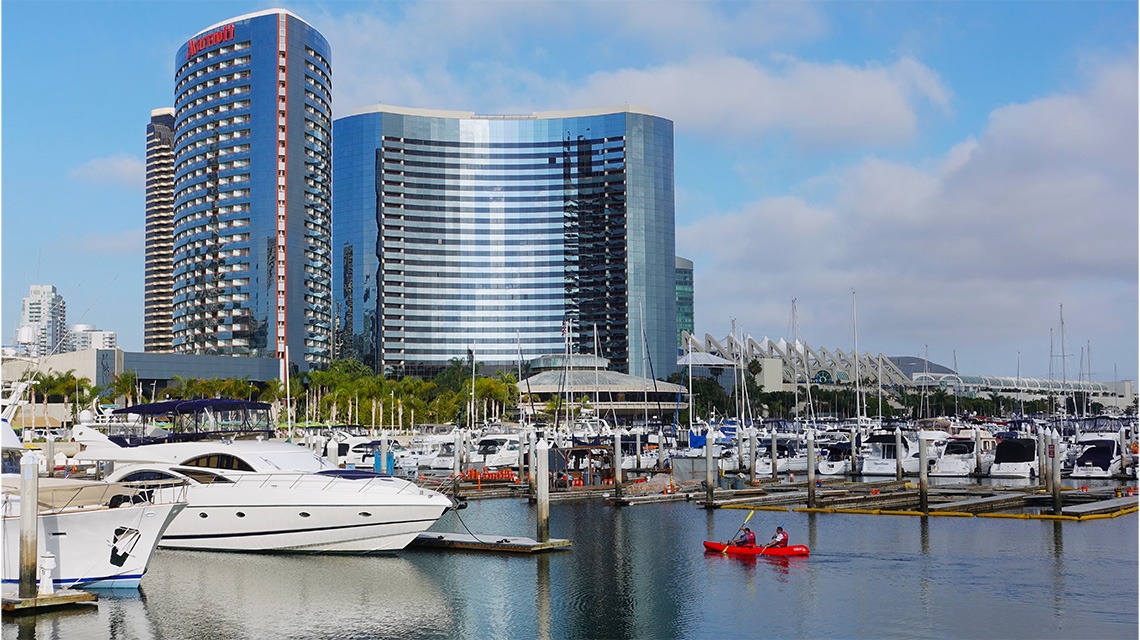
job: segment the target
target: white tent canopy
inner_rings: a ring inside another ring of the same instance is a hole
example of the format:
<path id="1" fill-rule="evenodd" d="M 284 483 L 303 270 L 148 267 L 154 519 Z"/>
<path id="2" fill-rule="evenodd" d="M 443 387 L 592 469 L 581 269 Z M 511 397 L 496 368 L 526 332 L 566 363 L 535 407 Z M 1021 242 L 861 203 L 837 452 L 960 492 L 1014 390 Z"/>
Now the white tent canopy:
<path id="1" fill-rule="evenodd" d="M 689 353 L 678 359 L 677 364 L 681 366 L 716 367 L 732 366 L 734 362 L 706 352 Z"/>

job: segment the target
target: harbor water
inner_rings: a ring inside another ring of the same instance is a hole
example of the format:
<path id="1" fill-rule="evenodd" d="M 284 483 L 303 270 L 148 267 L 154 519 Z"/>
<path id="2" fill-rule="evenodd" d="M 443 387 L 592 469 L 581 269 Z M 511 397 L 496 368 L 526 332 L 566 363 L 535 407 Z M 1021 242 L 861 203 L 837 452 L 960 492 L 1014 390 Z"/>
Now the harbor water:
<path id="1" fill-rule="evenodd" d="M 571 550 L 524 555 L 409 548 L 397 554 L 370 557 L 255 555 L 158 550 L 140 591 L 102 591 L 98 606 L 3 620 L 3 639 L 152 639 L 545 638 L 1136 638 L 1138 634 L 1137 514 L 1084 522 L 974 518 L 936 518 L 756 511 L 747 523 L 763 542 L 779 524 L 791 533 L 791 543 L 810 546 L 810 558 L 740 558 L 704 552 L 701 541 L 731 539 L 750 512 L 736 509 L 706 510 L 689 501 L 619 507 L 593 500 L 552 503 L 550 535 L 572 540 Z M 492 535 L 535 535 L 535 508 L 522 499 L 471 500 L 467 509 L 445 515 L 433 530 Z"/>

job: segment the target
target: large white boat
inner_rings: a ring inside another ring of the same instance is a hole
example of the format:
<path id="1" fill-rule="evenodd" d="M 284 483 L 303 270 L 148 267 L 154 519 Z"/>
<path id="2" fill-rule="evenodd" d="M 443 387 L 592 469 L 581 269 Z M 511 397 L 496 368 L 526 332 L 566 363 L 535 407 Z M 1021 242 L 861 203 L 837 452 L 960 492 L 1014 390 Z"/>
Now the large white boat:
<path id="1" fill-rule="evenodd" d="M 368 553 L 400 550 L 429 527 L 452 505 L 450 498 L 399 478 L 365 471 L 335 469 L 305 447 L 281 442 L 242 440 L 206 440 L 119 447 L 90 426 L 81 425 L 75 428 L 75 439 L 86 446 L 77 459 L 114 463 L 106 478 L 120 482 L 147 483 L 159 495 L 167 484 L 185 482 L 188 507 L 175 519 L 159 543 L 162 548 L 232 551 L 326 553 Z"/>
<path id="2" fill-rule="evenodd" d="M 806 450 L 802 449 L 801 444 L 797 439 L 778 437 L 776 445 L 776 474 L 806 472 L 809 462 Z M 760 476 L 772 475 L 772 461 L 771 440 L 769 436 L 758 440 L 756 466 L 756 474 Z"/>
<path id="3" fill-rule="evenodd" d="M 993 463 L 996 441 L 990 432 L 978 428 L 976 435 L 974 429 L 968 429 L 951 436 L 945 443 L 940 455 L 930 468 L 929 475 L 947 477 L 969 477 L 973 475 L 983 476 L 988 474 Z"/>
<path id="4" fill-rule="evenodd" d="M 1082 434 L 1076 444 L 1077 453 L 1071 475 L 1074 478 L 1109 478 L 1121 473 L 1122 463 L 1122 452 L 1117 434 L 1111 433 L 1093 432 Z"/>
<path id="5" fill-rule="evenodd" d="M 821 475 L 830 476 L 839 476 L 848 474 L 853 472 L 852 459 L 852 448 L 849 440 L 828 444 L 825 449 L 825 453 L 818 462 L 818 471 Z M 859 473 L 857 455 L 855 459 L 854 473 Z"/>
<path id="6" fill-rule="evenodd" d="M 146 571 L 159 539 L 187 503 L 172 489 L 170 499 L 123 485 L 89 480 L 40 478 L 37 495 L 37 559 L 49 553 L 54 557 L 55 566 L 51 571 L 52 584 L 58 588 L 137 588 Z M 3 424 L 2 524 L 3 538 L 3 585 L 19 585 L 21 520 L 20 459 L 25 451 L 6 420 Z"/>
<path id="7" fill-rule="evenodd" d="M 1037 441 L 1031 438 L 1015 437 L 1000 440 L 996 445 L 993 462 L 990 468 L 989 476 L 997 478 L 1029 478 L 1038 476 L 1038 460 Z"/>
<path id="8" fill-rule="evenodd" d="M 520 446 L 520 434 L 488 434 L 479 439 L 472 457 L 472 462 L 477 466 L 481 465 L 484 470 L 497 470 L 518 466 Z"/>
<path id="9" fill-rule="evenodd" d="M 868 449 L 863 457 L 860 473 L 865 476 L 894 476 L 897 472 L 898 458 L 902 459 L 902 470 L 905 475 L 916 475 L 919 470 L 919 461 L 914 443 L 905 437 L 901 438 L 902 451 L 897 450 L 895 437 L 893 433 L 881 432 L 870 435 L 863 444 Z"/>

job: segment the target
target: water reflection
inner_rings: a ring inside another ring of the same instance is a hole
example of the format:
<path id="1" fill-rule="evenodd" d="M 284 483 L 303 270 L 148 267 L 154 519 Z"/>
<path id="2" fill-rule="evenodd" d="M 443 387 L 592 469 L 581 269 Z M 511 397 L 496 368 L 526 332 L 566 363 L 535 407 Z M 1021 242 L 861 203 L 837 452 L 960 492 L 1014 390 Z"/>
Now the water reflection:
<path id="1" fill-rule="evenodd" d="M 553 638 L 552 625 L 551 592 L 550 577 L 550 556 L 544 554 L 536 558 L 536 576 L 537 580 L 536 601 L 536 607 L 537 637 L 543 639 Z"/>
<path id="2" fill-rule="evenodd" d="M 551 505 L 551 535 L 572 540 L 572 550 L 533 556 L 409 549 L 395 556 L 369 558 L 243 555 L 161 551 L 138 594 L 103 596 L 97 609 L 55 613 L 3 624 L 3 639 L 84 640 L 91 638 L 155 639 L 462 638 L 731 638 L 748 634 L 775 637 L 1112 637 L 1137 637 L 1137 516 L 1082 523 L 973 518 L 925 518 L 757 511 L 747 524 L 765 537 L 779 524 L 790 532 L 793 544 L 806 543 L 812 548 L 807 558 L 705 554 L 701 540 L 725 540 L 743 523 L 748 511 L 702 508 L 688 501 L 615 509 L 597 500 Z M 506 535 L 534 535 L 533 507 L 523 500 L 473 501 L 458 522 L 452 513 L 439 530 Z"/>

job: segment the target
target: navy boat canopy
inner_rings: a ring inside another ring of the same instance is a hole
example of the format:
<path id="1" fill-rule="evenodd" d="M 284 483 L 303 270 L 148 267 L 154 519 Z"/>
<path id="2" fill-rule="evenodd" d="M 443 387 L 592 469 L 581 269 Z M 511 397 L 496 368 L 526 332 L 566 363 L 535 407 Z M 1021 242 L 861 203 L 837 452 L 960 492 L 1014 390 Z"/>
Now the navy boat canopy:
<path id="1" fill-rule="evenodd" d="M 179 399 L 121 408 L 113 410 L 112 414 L 158 415 L 181 414 L 193 414 L 207 410 L 222 411 L 267 410 L 272 406 L 267 403 L 234 399 L 225 399 L 211 398 L 187 400 Z"/>

